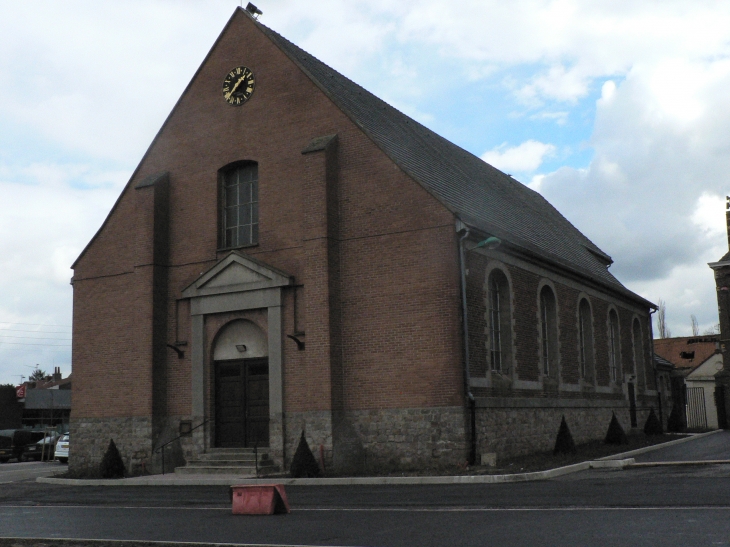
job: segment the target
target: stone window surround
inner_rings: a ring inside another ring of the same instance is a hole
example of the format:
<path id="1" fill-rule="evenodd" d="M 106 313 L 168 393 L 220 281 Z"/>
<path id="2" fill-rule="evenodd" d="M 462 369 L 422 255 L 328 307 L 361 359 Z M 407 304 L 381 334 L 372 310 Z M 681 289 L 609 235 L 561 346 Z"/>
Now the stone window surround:
<path id="1" fill-rule="evenodd" d="M 585 355 L 585 373 L 580 368 L 583 364 L 579 362 L 580 386 L 586 386 L 595 387 L 596 383 L 596 379 L 595 366 L 596 362 L 595 345 L 595 328 L 593 306 L 590 298 L 585 292 L 580 292 L 577 299 L 576 315 L 576 319 L 578 326 L 578 355 L 585 354 L 586 349 L 590 350 L 590 355 Z M 582 324 L 581 317 L 581 304 L 585 301 L 588 308 L 588 316 L 590 332 L 586 334 L 585 329 L 581 328 Z M 584 338 L 587 335 L 591 337 L 588 345 L 584 339 L 579 338 L 582 331 Z M 592 381 L 587 381 L 588 377 Z"/>
<path id="2" fill-rule="evenodd" d="M 190 299 L 191 327 L 191 404 L 193 421 L 202 423 L 206 418 L 206 369 L 205 319 L 207 315 L 220 313 L 267 309 L 268 334 L 270 449 L 273 454 L 283 454 L 284 447 L 283 422 L 283 321 L 282 314 L 283 288 L 294 283 L 292 276 L 235 251 L 230 253 L 183 291 L 182 296 Z M 262 275 L 267 280 L 251 283 L 231 284 L 218 287 L 205 287 L 209 282 L 234 262 Z M 212 446 L 210 428 L 206 428 L 205 448 Z"/>
<path id="3" fill-rule="evenodd" d="M 218 252 L 238 248 L 253 247 L 258 245 L 258 219 L 256 223 L 257 227 L 256 234 L 251 234 L 251 241 L 247 243 L 241 244 L 236 237 L 236 244 L 228 246 L 226 244 L 226 201 L 225 186 L 226 178 L 229 173 L 238 171 L 241 168 L 249 166 L 255 166 L 256 170 L 256 178 L 252 181 L 256 188 L 256 193 L 257 197 L 256 202 L 257 211 L 256 215 L 258 218 L 258 162 L 251 160 L 239 160 L 230 163 L 218 170 L 218 210 L 217 214 L 218 224 Z M 253 224 L 253 217 L 251 221 Z"/>
<path id="4" fill-rule="evenodd" d="M 607 337 L 609 365 L 609 386 L 621 385 L 623 376 L 622 366 L 621 335 L 621 326 L 620 317 L 618 311 L 614 305 L 609 305 L 606 318 Z M 612 323 L 611 319 L 613 313 L 615 320 L 615 336 L 612 338 Z M 613 365 L 611 362 L 612 355 L 614 360 Z M 615 370 L 615 379 L 613 372 Z"/>
<path id="5" fill-rule="evenodd" d="M 498 271 L 505 277 L 507 285 L 507 295 L 509 307 L 507 311 L 509 315 L 509 332 L 505 338 L 503 331 L 502 347 L 503 359 L 502 358 L 503 368 L 501 372 L 492 371 L 488 357 L 487 365 L 486 378 L 471 378 L 470 384 L 475 387 L 492 387 L 492 374 L 497 375 L 503 380 L 514 382 L 515 378 L 516 364 L 515 357 L 516 353 L 513 310 L 514 306 L 514 296 L 512 280 L 508 268 L 499 260 L 490 259 L 485 271 L 485 284 L 483 289 L 485 301 L 485 312 L 487 356 L 491 347 L 491 319 L 489 309 L 489 283 L 493 272 Z"/>
<path id="6" fill-rule="evenodd" d="M 539 364 L 540 369 L 539 372 L 540 376 L 543 381 L 548 378 L 553 378 L 556 382 L 560 382 L 561 374 L 560 329 L 560 310 L 557 296 L 557 292 L 551 280 L 545 279 L 541 279 L 538 284 L 537 295 L 537 313 Z M 543 292 L 546 288 L 551 292 L 552 296 L 554 309 L 552 312 L 552 319 L 555 325 L 545 325 L 544 317 L 548 317 L 543 307 Z M 545 370 L 544 351 L 545 346 L 544 335 L 545 330 L 549 337 L 552 330 L 555 340 L 547 340 L 548 350 L 548 370 L 546 374 Z M 557 347 L 551 348 L 551 343 Z"/>

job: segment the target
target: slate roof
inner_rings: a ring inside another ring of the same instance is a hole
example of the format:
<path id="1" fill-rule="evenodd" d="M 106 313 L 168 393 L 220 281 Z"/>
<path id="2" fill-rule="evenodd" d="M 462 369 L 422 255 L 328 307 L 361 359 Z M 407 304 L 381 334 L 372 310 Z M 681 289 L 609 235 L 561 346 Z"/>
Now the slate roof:
<path id="1" fill-rule="evenodd" d="M 657 365 L 661 365 L 666 368 L 672 369 L 674 368 L 674 364 L 655 353 L 654 354 L 654 360 Z"/>
<path id="2" fill-rule="evenodd" d="M 653 305 L 624 287 L 608 270 L 612 260 L 576 228 L 538 193 L 410 118 L 256 20 L 260 29 L 309 76 L 312 81 L 401 168 L 467 225 L 489 234 L 494 234 L 509 243 L 597 281 L 647 305 Z"/>

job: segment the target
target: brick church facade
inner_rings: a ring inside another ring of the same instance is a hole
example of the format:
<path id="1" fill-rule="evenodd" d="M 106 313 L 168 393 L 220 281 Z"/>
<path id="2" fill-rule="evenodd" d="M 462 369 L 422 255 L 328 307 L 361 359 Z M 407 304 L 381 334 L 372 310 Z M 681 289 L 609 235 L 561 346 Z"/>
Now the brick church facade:
<path id="1" fill-rule="evenodd" d="M 101 228 L 74 264 L 72 470 L 98 464 L 111 436 L 132 472 L 158 466 L 157 446 L 194 427 L 176 442 L 183 459 L 191 459 L 213 447 L 267 445 L 272 458 L 286 469 L 302 432 L 327 465 L 342 470 L 456 464 L 488 454 L 502 457 L 551 448 L 564 414 L 577 442 L 603 437 L 613 411 L 627 428 L 642 421 L 657 399 L 651 353 L 651 303 L 626 289 L 609 273 L 610 257 L 588 240 L 540 195 L 417 123 L 259 23 L 243 9 L 237 9 L 150 146 Z"/>

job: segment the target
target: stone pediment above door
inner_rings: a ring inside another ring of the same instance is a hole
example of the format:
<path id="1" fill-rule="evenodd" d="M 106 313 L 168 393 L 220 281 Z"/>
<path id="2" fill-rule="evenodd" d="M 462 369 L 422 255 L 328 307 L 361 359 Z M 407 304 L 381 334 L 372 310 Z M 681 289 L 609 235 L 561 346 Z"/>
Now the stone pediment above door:
<path id="1" fill-rule="evenodd" d="M 209 270 L 205 272 L 182 292 L 182 298 L 193 298 L 212 295 L 252 291 L 292 285 L 294 281 L 293 277 L 256 259 L 234 251 L 229 254 Z"/>

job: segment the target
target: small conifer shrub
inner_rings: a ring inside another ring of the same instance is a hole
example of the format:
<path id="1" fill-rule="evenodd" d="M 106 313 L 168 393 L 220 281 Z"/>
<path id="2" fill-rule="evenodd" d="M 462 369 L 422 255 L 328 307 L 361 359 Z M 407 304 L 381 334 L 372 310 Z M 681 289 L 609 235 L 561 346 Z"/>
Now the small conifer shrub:
<path id="1" fill-rule="evenodd" d="M 657 417 L 654 411 L 653 407 L 651 407 L 650 412 L 645 423 L 644 428 L 644 433 L 648 436 L 660 435 L 663 434 L 663 428 L 661 423 Z"/>
<path id="2" fill-rule="evenodd" d="M 125 466 L 121 456 L 112 438 L 110 442 L 107 450 L 100 464 L 100 472 L 103 478 L 123 478 L 126 472 Z"/>
<path id="3" fill-rule="evenodd" d="M 563 415 L 557 436 L 553 453 L 556 454 L 561 454 L 576 453 L 576 447 L 571 433 L 564 416 Z"/>
<path id="4" fill-rule="evenodd" d="M 290 472 L 291 476 L 295 478 L 310 477 L 318 477 L 320 474 L 320 468 L 306 440 L 304 431 L 302 431 L 299 444 L 293 457 Z"/>
<path id="5" fill-rule="evenodd" d="M 682 417 L 681 411 L 679 405 L 675 402 L 672 408 L 672 410 L 668 419 L 667 428 L 668 432 L 682 432 L 684 428 L 683 426 Z"/>
<path id="6" fill-rule="evenodd" d="M 628 444 L 628 439 L 623 429 L 615 415 L 615 413 L 612 413 L 612 418 L 604 442 L 607 444 Z"/>

